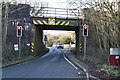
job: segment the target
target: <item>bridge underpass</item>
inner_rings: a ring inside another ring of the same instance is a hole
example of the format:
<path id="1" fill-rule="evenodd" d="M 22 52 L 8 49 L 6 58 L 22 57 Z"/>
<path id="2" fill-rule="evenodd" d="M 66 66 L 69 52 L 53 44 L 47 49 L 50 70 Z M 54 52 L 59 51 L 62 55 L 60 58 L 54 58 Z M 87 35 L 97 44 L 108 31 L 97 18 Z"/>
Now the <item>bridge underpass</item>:
<path id="1" fill-rule="evenodd" d="M 58 30 L 71 31 L 75 31 L 76 41 L 76 55 L 79 54 L 80 50 L 79 48 L 80 42 L 80 29 L 82 26 L 82 19 L 70 19 L 66 18 L 68 19 L 60 18 L 56 18 L 42 17 L 32 17 L 32 20 L 35 27 L 35 31 L 34 44 L 35 44 L 34 51 L 36 54 L 41 54 L 42 56 L 42 53 L 45 49 L 45 46 L 43 42 L 43 30 Z M 42 49 L 43 51 L 41 51 Z"/>

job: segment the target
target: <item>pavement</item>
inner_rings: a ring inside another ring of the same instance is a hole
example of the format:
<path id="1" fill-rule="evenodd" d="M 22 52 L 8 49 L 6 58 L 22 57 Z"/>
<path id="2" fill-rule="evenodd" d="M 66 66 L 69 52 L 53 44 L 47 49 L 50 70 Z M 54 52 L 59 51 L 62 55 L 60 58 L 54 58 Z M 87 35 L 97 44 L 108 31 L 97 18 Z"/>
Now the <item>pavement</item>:
<path id="1" fill-rule="evenodd" d="M 100 79 L 96 77 L 91 75 L 90 73 L 89 75 L 89 65 L 88 65 L 85 63 L 77 59 L 75 55 L 71 52 L 68 50 L 67 49 L 65 56 L 66 56 L 68 60 L 72 62 L 72 65 L 73 63 L 75 67 L 79 69 L 81 69 L 86 73 L 87 79 L 88 80 L 100 80 Z M 79 73 L 78 72 L 78 74 L 79 74 Z"/>
<path id="2" fill-rule="evenodd" d="M 77 59 L 75 55 L 71 52 L 68 50 L 65 55 L 69 60 L 75 64 L 75 66 L 82 68 L 83 70 L 87 72 L 89 68 L 89 66 L 85 63 Z"/>

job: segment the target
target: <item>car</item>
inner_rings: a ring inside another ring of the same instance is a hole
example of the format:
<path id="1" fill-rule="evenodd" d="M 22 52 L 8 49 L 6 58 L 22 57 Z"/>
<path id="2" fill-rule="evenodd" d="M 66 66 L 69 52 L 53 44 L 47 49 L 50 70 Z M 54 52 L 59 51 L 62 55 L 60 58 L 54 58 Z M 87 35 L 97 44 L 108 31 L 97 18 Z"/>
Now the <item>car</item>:
<path id="1" fill-rule="evenodd" d="M 52 47 L 56 48 L 56 44 L 53 44 Z"/>
<path id="2" fill-rule="evenodd" d="M 56 48 L 57 46 L 57 49 L 63 49 L 64 47 L 65 46 L 61 43 L 57 44 Z"/>

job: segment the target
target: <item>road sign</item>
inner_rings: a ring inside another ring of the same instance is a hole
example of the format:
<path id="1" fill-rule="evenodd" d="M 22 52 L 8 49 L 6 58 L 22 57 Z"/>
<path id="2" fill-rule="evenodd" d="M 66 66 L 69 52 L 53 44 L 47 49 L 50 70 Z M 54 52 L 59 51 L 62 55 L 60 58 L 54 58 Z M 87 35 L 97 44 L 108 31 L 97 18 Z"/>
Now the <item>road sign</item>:
<path id="1" fill-rule="evenodd" d="M 109 63 L 110 65 L 119 66 L 120 66 L 120 48 L 110 48 Z"/>
<path id="2" fill-rule="evenodd" d="M 88 36 L 88 25 L 83 25 L 83 36 Z"/>
<path id="3" fill-rule="evenodd" d="M 53 18 L 49 18 L 48 21 L 49 25 L 55 25 L 55 19 Z"/>
<path id="4" fill-rule="evenodd" d="M 48 41 L 47 35 L 45 35 L 44 40 L 44 41 Z"/>
<path id="5" fill-rule="evenodd" d="M 22 26 L 17 26 L 17 37 L 22 37 Z"/>
<path id="6" fill-rule="evenodd" d="M 18 49 L 18 44 L 14 44 L 14 50 L 17 51 Z"/>

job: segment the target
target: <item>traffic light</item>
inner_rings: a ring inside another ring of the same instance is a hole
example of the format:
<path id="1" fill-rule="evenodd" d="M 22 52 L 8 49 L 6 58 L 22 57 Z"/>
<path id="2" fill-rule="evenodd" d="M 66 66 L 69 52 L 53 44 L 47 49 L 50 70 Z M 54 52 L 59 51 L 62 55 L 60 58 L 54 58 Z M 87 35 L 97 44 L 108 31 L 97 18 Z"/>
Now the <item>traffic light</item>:
<path id="1" fill-rule="evenodd" d="M 80 52 L 84 51 L 83 50 L 83 45 L 84 44 L 80 43 Z"/>
<path id="2" fill-rule="evenodd" d="M 22 26 L 17 26 L 17 37 L 22 37 Z"/>
<path id="3" fill-rule="evenodd" d="M 88 25 L 83 25 L 83 36 L 88 36 Z"/>

